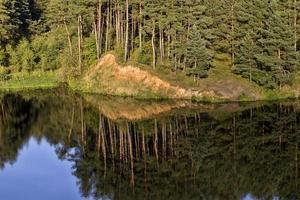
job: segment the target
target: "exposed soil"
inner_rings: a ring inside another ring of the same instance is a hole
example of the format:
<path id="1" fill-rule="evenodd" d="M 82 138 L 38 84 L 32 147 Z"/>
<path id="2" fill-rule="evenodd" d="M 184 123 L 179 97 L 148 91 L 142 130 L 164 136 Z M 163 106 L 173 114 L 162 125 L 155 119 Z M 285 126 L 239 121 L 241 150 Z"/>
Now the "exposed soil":
<path id="1" fill-rule="evenodd" d="M 207 89 L 210 90 L 215 91 L 215 93 L 219 96 L 223 97 L 227 99 L 236 100 L 242 95 L 246 95 L 251 98 L 255 100 L 258 98 L 258 94 L 253 92 L 251 92 L 251 88 L 245 85 L 240 84 L 237 84 L 237 82 L 233 80 L 217 80 L 219 81 L 215 81 L 214 84 L 211 84 L 207 86 Z"/>

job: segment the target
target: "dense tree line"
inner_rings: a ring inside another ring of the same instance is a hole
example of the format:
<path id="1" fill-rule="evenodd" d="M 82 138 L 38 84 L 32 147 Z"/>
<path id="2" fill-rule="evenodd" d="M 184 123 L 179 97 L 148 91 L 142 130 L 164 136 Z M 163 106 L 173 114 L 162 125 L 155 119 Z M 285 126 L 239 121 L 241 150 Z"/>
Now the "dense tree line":
<path id="1" fill-rule="evenodd" d="M 299 0 L 189 0 L 173 0 L 167 1 L 154 0 L 0 0 L 0 65 L 7 66 L 14 66 L 19 70 L 32 71 L 36 69 L 51 70 L 63 67 L 80 71 L 91 64 L 104 53 L 113 50 L 125 61 L 131 60 L 150 65 L 155 69 L 158 66 L 163 66 L 172 71 L 183 70 L 188 75 L 198 78 L 205 78 L 209 69 L 213 66 L 212 61 L 217 57 L 230 60 L 232 64 L 232 72 L 240 75 L 262 86 L 273 88 L 291 83 L 299 65 L 300 33 L 300 5 Z"/>

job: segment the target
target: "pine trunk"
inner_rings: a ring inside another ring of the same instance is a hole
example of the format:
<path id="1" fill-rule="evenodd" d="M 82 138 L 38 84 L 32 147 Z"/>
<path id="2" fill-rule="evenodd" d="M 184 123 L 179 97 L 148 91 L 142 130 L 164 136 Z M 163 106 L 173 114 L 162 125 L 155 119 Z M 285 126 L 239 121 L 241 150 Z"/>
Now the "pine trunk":
<path id="1" fill-rule="evenodd" d="M 155 22 L 153 21 L 152 33 L 152 37 L 151 41 L 152 45 L 152 52 L 153 56 L 152 54 L 153 59 L 153 63 L 152 64 L 154 70 L 156 67 L 156 57 L 155 42 Z"/>
<path id="2" fill-rule="evenodd" d="M 81 56 L 82 52 L 82 19 L 81 15 L 79 16 L 78 17 L 78 67 L 80 71 L 81 74 L 82 71 L 82 54 Z"/>
<path id="3" fill-rule="evenodd" d="M 107 5 L 106 20 L 106 33 L 105 46 L 105 50 L 107 53 L 108 49 L 109 37 L 110 26 L 109 21 L 110 23 L 109 19 L 110 13 L 110 7 L 111 6 Z M 110 4 L 110 1 L 107 3 Z"/>
<path id="4" fill-rule="evenodd" d="M 70 33 L 67 25 L 65 17 L 64 18 L 64 24 L 67 35 L 69 47 L 70 54 L 72 57 L 73 53 L 73 49 L 71 39 Z"/>
<path id="5" fill-rule="evenodd" d="M 99 0 L 98 9 L 98 22 L 97 37 L 98 44 L 97 47 L 97 58 L 99 59 L 102 52 L 101 53 L 102 47 L 102 0 Z"/>
<path id="6" fill-rule="evenodd" d="M 298 21 L 297 17 L 298 13 L 297 12 L 297 0 L 294 0 L 294 49 L 296 53 L 297 51 L 297 19 Z"/>
<path id="7" fill-rule="evenodd" d="M 142 5 L 141 0 L 140 0 L 139 5 L 139 47 L 141 52 L 142 50 L 142 20 L 143 22 L 142 17 Z"/>
<path id="8" fill-rule="evenodd" d="M 232 68 L 234 68 L 235 64 L 235 56 L 234 41 L 234 28 L 235 30 L 234 23 L 234 10 L 235 0 L 232 0 L 231 9 L 231 56 Z"/>
<path id="9" fill-rule="evenodd" d="M 125 49 L 124 62 L 126 62 L 128 57 L 128 51 L 129 35 L 129 0 L 126 0 L 126 23 L 125 38 Z"/>

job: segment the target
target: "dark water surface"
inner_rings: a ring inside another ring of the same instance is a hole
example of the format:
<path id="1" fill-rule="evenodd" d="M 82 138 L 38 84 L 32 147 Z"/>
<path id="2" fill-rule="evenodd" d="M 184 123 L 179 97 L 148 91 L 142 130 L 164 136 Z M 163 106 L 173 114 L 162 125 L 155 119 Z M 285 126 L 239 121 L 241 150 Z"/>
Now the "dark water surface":
<path id="1" fill-rule="evenodd" d="M 0 200 L 44 200 L 117 199 L 121 200 L 132 199 L 166 200 L 215 199 L 300 199 L 299 161 L 300 125 L 300 101 L 270 103 L 224 104 L 214 105 L 167 101 L 160 102 L 75 95 L 62 90 L 15 94 L 0 94 Z"/>

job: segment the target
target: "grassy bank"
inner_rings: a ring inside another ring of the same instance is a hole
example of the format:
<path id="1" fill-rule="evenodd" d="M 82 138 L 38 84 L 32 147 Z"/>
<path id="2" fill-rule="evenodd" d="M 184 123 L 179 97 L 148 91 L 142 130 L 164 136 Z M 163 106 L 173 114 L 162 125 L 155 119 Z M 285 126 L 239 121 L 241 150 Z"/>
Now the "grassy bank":
<path id="1" fill-rule="evenodd" d="M 272 101 L 288 99 L 295 99 L 299 97 L 299 95 L 292 87 L 288 87 L 280 90 L 279 89 L 275 90 L 269 90 L 261 88 L 260 89 L 259 91 L 260 95 L 257 99 L 253 99 L 253 98 L 246 95 L 242 95 L 237 99 L 222 99 L 206 97 L 201 98 L 193 97 L 189 100 L 196 102 L 221 103 L 232 102 L 239 102 L 268 101 Z M 138 93 L 135 95 L 128 96 L 128 95 L 121 93 L 120 93 L 116 95 L 112 95 L 105 93 L 105 91 L 99 93 L 99 92 L 95 93 L 93 89 L 94 88 L 89 88 L 85 87 L 84 83 L 80 81 L 76 80 L 73 80 L 68 83 L 70 89 L 74 91 L 78 92 L 84 95 L 87 94 L 94 94 L 106 96 L 130 97 L 131 97 L 135 99 L 148 100 L 152 99 L 155 100 L 166 100 L 171 99 L 161 94 L 157 94 L 150 91 L 147 92 L 145 91 Z"/>
<path id="2" fill-rule="evenodd" d="M 87 70 L 83 79 L 79 80 L 73 80 L 69 83 L 71 88 L 84 93 L 95 93 L 107 95 L 128 96 L 144 99 L 167 99 L 174 94 L 174 90 L 163 90 L 151 81 L 151 77 L 157 77 L 174 86 L 194 91 L 204 92 L 206 95 L 200 97 L 198 96 L 192 96 L 191 100 L 198 101 L 202 101 L 215 103 L 233 101 L 243 101 L 274 100 L 292 98 L 296 98 L 299 96 L 297 91 L 300 91 L 297 85 L 300 85 L 300 79 L 291 86 L 286 86 L 280 89 L 271 90 L 261 87 L 254 83 L 231 72 L 232 71 L 230 59 L 228 55 L 217 55 L 213 62 L 213 66 L 210 70 L 207 78 L 198 80 L 195 82 L 192 77 L 186 76 L 185 71 L 174 72 L 170 71 L 170 67 L 160 65 L 154 70 L 150 67 L 146 65 L 142 65 L 134 61 L 130 61 L 126 64 L 122 63 L 117 59 L 116 64 L 112 61 L 106 60 L 108 65 L 102 66 L 92 66 Z M 129 78 L 122 77 L 119 72 L 128 68 L 128 66 L 133 66 L 136 68 L 149 73 L 148 77 L 144 77 L 144 73 L 133 73 L 131 68 L 125 72 Z M 137 81 L 135 77 L 142 77 Z M 105 62 L 104 57 L 101 61 Z M 212 91 L 213 95 L 210 94 Z M 116 67 L 119 69 L 114 69 Z"/>
<path id="3" fill-rule="evenodd" d="M 34 72 L 30 73 L 24 72 L 20 72 L 18 73 L 14 73 L 10 74 L 10 79 L 5 81 L 0 81 L 0 91 L 21 91 L 26 90 L 45 89 L 49 89 L 59 87 L 61 83 L 61 81 L 58 75 L 58 73 L 54 72 Z"/>
<path id="4" fill-rule="evenodd" d="M 0 82 L 0 91 L 10 91 L 15 92 L 27 90 L 48 89 L 56 88 L 60 86 L 62 82 L 57 74 L 53 72 L 49 72 L 41 74 L 40 73 L 24 74 L 22 73 L 14 74 L 10 80 Z M 272 101 L 274 100 L 294 98 L 298 98 L 295 86 L 291 87 L 285 87 L 280 90 L 268 90 L 258 87 L 254 86 L 255 90 L 259 95 L 256 100 Z M 68 85 L 71 90 L 85 94 L 91 94 L 95 93 L 93 88 L 88 88 L 82 80 L 73 79 L 68 82 Z M 164 99 L 168 99 L 168 97 L 162 93 L 160 94 L 154 93 L 149 90 L 145 90 L 139 89 L 137 85 L 137 93 L 130 96 L 139 99 L 155 99 L 159 100 Z M 240 96 L 239 99 L 231 100 L 233 99 L 222 99 L 205 97 L 203 98 L 192 98 L 193 101 L 200 101 L 205 102 L 216 103 L 234 101 L 254 101 L 253 97 L 250 97 L 245 94 Z M 103 92 L 97 92 L 97 94 L 108 95 L 105 89 L 103 89 Z M 115 96 L 129 96 L 123 93 L 120 93 Z M 213 77 L 204 81 L 207 82 L 214 81 Z M 237 81 L 234 83 L 239 84 L 239 82 Z M 101 85 L 101 83 L 98 84 Z"/>
<path id="5" fill-rule="evenodd" d="M 91 87 L 87 87 L 85 83 L 81 80 L 71 79 L 73 80 L 69 80 L 68 85 L 68 87 L 72 90 L 82 94 L 95 94 L 105 96 L 111 96 L 126 97 L 130 97 L 143 100 L 143 99 L 164 100 L 170 99 L 163 91 L 160 93 L 156 93 L 152 91 L 148 88 L 143 88 L 137 85 L 134 86 L 135 90 L 136 88 L 136 93 L 131 95 L 129 95 L 123 92 L 116 92 L 112 93 L 110 92 L 114 89 L 109 88 L 105 85 L 103 85 L 100 81 L 97 88 Z M 112 88 L 118 88 L 118 83 L 111 83 Z M 99 88 L 103 88 L 101 89 L 99 91 Z"/>

